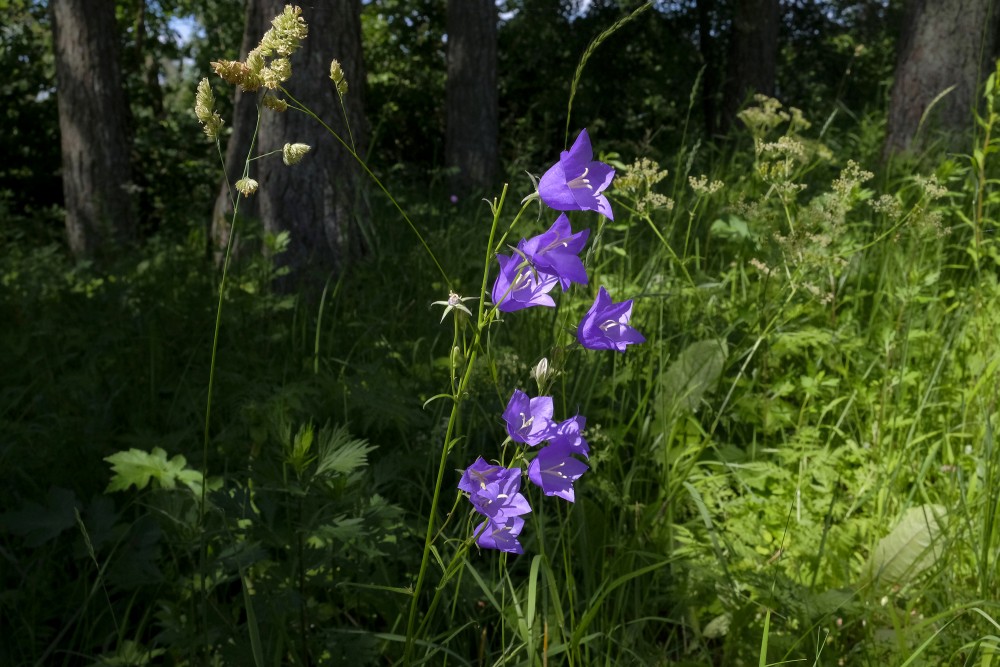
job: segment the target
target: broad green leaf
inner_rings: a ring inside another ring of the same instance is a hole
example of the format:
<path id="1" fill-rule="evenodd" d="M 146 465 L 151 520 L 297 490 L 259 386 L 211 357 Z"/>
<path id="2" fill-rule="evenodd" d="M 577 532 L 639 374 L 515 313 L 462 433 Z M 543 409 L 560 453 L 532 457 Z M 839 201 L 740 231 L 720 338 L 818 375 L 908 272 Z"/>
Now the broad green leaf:
<path id="1" fill-rule="evenodd" d="M 943 549 L 941 535 L 947 512 L 942 505 L 926 504 L 908 509 L 903 515 L 896 527 L 877 544 L 870 557 L 864 571 L 866 579 L 892 585 L 909 583 L 935 563 Z"/>
<path id="2" fill-rule="evenodd" d="M 693 343 L 682 351 L 660 379 L 661 409 L 668 414 L 678 410 L 695 411 L 706 394 L 713 389 L 721 376 L 728 353 L 726 342 L 722 339 L 711 339 Z"/>
<path id="3" fill-rule="evenodd" d="M 113 476 L 105 492 L 109 492 L 128 489 L 133 484 L 140 490 L 149 485 L 151 481 L 155 481 L 159 487 L 166 489 L 175 489 L 179 483 L 196 492 L 200 491 L 202 476 L 200 472 L 186 468 L 185 456 L 177 455 L 168 460 L 167 454 L 162 448 L 156 447 L 150 453 L 134 448 L 111 455 L 103 460 L 112 464 Z"/>

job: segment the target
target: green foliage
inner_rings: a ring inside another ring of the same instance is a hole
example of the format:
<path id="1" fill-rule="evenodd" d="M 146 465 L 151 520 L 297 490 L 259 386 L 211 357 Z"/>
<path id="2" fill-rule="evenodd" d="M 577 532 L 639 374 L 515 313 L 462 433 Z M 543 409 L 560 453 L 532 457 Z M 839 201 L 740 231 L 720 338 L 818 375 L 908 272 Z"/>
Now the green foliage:
<path id="1" fill-rule="evenodd" d="M 454 383 L 473 363 L 469 329 L 427 308 L 453 287 L 467 297 L 479 289 L 490 212 L 480 203 L 442 204 L 421 188 L 399 196 L 455 280 L 444 286 L 417 244 L 387 230 L 376 254 L 332 281 L 322 305 L 272 289 L 287 238 L 244 229 L 269 254 L 237 261 L 223 292 L 212 412 L 205 424 L 205 393 L 219 290 L 190 201 L 211 199 L 214 183 L 171 137 L 198 135 L 185 119 L 142 138 L 160 202 L 142 206 L 178 223 L 103 272 L 70 263 L 45 234 L 19 232 L 5 217 L 0 282 L 0 461 L 11 478 L 0 491 L 1 627 L 13 629 L 0 644 L 1 664 L 399 664 L 413 607 L 414 663 L 483 664 L 988 664 L 997 648 L 1000 451 L 996 448 L 1000 252 L 996 241 L 995 114 L 989 106 L 971 155 L 874 175 L 872 118 L 851 137 L 836 123 L 811 126 L 812 110 L 827 118 L 829 80 L 801 92 L 825 100 L 802 111 L 763 98 L 745 110 L 739 137 L 724 151 L 681 132 L 697 95 L 635 103 L 661 57 L 647 46 L 695 30 L 689 15 L 664 13 L 603 45 L 586 67 L 573 117 L 593 127 L 621 128 L 614 221 L 594 225 L 586 258 L 592 285 L 566 293 L 557 312 L 522 312 L 487 330 L 480 363 L 461 388 Z M 549 360 L 559 415 L 585 414 L 592 453 L 574 505 L 534 496 L 522 558 L 468 548 L 474 525 L 456 490 L 456 470 L 504 439 L 497 415 L 512 387 L 531 388 L 530 370 L 542 356 Z M 510 164 L 551 162 L 562 128 L 565 91 L 532 91 L 542 67 L 560 82 L 591 38 L 620 15 L 613 2 L 594 2 L 592 13 L 574 19 L 568 2 L 509 2 L 503 39 L 521 49 L 507 85 Z M 369 47 L 386 62 L 370 81 L 375 99 L 386 101 L 376 146 L 386 164 L 421 152 L 419 131 L 396 140 L 396 126 L 434 128 L 441 87 L 440 3 L 372 2 L 364 10 Z M 588 354 L 573 345 L 573 332 L 598 284 L 637 296 L 634 323 L 649 341 L 625 354 Z M 670 124 L 673 164 L 643 160 L 650 122 Z M 695 77 L 694 56 L 671 43 L 661 58 L 685 66 L 677 81 Z M 824 22 L 822 44 L 844 56 L 856 45 Z M 520 219 L 508 242 L 548 224 Z M 511 182 L 512 201 L 531 189 L 525 177 Z M 388 204 L 374 202 L 376 220 L 396 219 Z M 872 86 L 881 53 L 863 71 Z M 421 563 L 428 563 L 425 587 L 415 593 Z M 222 16 L 226 10 L 209 2 L 199 11 Z M 448 411 L 460 398 L 461 415 L 450 425 Z M 572 212 L 575 230 L 593 221 Z M 431 520 L 431 549 L 420 553 Z"/>
<path id="2" fill-rule="evenodd" d="M 105 461 L 111 463 L 114 474 L 105 492 L 125 490 L 134 485 L 138 491 L 144 489 L 151 481 L 155 482 L 154 488 L 173 489 L 179 484 L 188 487 L 191 491 L 198 493 L 203 482 L 202 473 L 189 469 L 185 457 L 181 455 L 176 455 L 168 461 L 167 454 L 163 449 L 156 447 L 150 453 L 135 448 L 106 457 Z"/>

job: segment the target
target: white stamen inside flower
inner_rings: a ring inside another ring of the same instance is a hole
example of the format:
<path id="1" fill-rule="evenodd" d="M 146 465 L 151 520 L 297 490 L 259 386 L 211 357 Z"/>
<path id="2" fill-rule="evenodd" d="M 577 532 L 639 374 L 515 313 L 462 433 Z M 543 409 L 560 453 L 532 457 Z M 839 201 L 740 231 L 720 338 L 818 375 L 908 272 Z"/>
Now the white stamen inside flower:
<path id="1" fill-rule="evenodd" d="M 533 415 L 526 418 L 525 413 L 519 413 L 522 420 L 522 425 L 518 432 L 529 431 L 533 421 Z"/>
<path id="2" fill-rule="evenodd" d="M 579 176 L 567 182 L 567 186 L 572 189 L 585 188 L 592 190 L 593 189 L 587 176 L 589 171 L 589 167 L 584 169 L 583 173 Z"/>
<path id="3" fill-rule="evenodd" d="M 599 327 L 602 331 L 606 332 L 613 327 L 620 325 L 617 321 L 609 319 L 599 325 Z"/>
<path id="4" fill-rule="evenodd" d="M 564 247 L 568 247 L 568 241 L 561 237 L 558 238 L 541 250 L 538 254 L 542 254 L 560 246 Z"/>

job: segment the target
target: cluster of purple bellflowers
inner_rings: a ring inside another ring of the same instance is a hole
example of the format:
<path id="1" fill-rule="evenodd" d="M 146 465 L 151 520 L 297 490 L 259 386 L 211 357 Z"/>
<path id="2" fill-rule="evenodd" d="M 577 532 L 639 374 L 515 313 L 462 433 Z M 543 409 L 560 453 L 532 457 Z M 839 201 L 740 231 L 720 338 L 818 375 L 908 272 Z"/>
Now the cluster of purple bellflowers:
<path id="1" fill-rule="evenodd" d="M 588 228 L 574 234 L 566 214 L 562 212 L 547 231 L 530 239 L 521 239 L 512 255 L 497 255 L 500 270 L 492 289 L 492 300 L 500 312 L 513 312 L 535 306 L 555 307 L 551 292 L 558 284 L 565 293 L 572 283 L 588 284 L 588 277 L 580 255 L 590 234 Z M 527 468 L 528 479 L 548 495 L 575 502 L 573 483 L 589 468 L 581 459 L 589 459 L 589 446 L 582 434 L 586 419 L 579 415 L 558 423 L 553 418 L 553 399 L 549 395 L 532 398 L 517 388 L 502 415 L 510 440 L 539 449 Z M 513 553 L 524 553 L 518 538 L 524 524 L 523 516 L 532 511 L 520 488 L 522 476 L 521 468 L 506 468 L 479 458 L 465 471 L 457 488 L 467 494 L 475 510 L 486 518 L 475 530 L 478 546 Z M 610 204 L 603 194 L 614 176 L 614 168 L 594 160 L 589 135 L 583 129 L 569 151 L 563 151 L 558 162 L 546 171 L 538 183 L 538 195 L 544 204 L 557 211 L 592 210 L 614 220 Z M 629 325 L 633 301 L 614 303 L 604 286 L 599 287 L 597 298 L 577 328 L 577 339 L 585 349 L 625 351 L 627 345 L 645 342 L 645 338 Z"/>

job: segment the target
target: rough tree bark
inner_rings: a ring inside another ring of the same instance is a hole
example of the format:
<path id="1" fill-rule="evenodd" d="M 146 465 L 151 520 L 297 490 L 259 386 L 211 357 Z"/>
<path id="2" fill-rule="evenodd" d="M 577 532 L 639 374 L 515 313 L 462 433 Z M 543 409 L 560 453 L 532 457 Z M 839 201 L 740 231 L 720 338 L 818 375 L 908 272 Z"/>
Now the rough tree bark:
<path id="1" fill-rule="evenodd" d="M 714 18 L 716 7 L 715 0 L 697 0 L 696 5 L 698 20 L 698 33 L 699 49 L 704 67 L 704 72 L 701 84 L 701 98 L 705 129 L 707 137 L 713 137 L 717 129 L 716 97 L 718 93 L 718 83 L 717 60 L 715 55 Z"/>
<path id="2" fill-rule="evenodd" d="M 907 3 L 888 115 L 887 135 L 883 149 L 883 157 L 921 146 L 915 142 L 924 114 L 933 105 L 921 131 L 923 139 L 929 138 L 931 129 L 952 137 L 946 147 L 959 149 L 962 145 L 957 138 L 963 130 L 973 128 L 978 85 L 990 71 L 988 63 L 993 59 L 1000 11 L 992 7 L 992 0 L 911 0 Z M 935 98 L 952 86 L 951 92 L 934 102 Z"/>
<path id="3" fill-rule="evenodd" d="M 369 219 L 364 174 L 353 156 L 314 119 L 294 109 L 279 113 L 264 108 L 259 122 L 256 156 L 279 152 L 254 162 L 259 189 L 253 196 L 265 231 L 275 234 L 288 231 L 291 239 L 286 251 L 276 257 L 277 264 L 290 268 L 290 274 L 278 282 L 277 288 L 288 291 L 320 283 L 330 274 L 339 272 L 350 259 L 364 253 L 366 246 L 362 232 Z M 366 78 L 361 45 L 360 0 L 330 0 L 304 6 L 302 15 L 309 27 L 309 35 L 291 58 L 293 75 L 284 85 L 291 95 L 336 131 L 362 157 L 366 154 L 368 130 L 362 102 Z M 254 95 L 238 96 L 233 132 L 227 151 L 230 185 L 239 177 L 257 118 Z M 273 17 L 281 13 L 286 3 L 282 0 L 250 0 L 248 26 L 260 21 L 249 37 L 245 35 L 245 51 L 257 44 Z M 229 233 L 229 193 L 221 190 L 213 218 L 213 237 L 216 243 L 224 243 Z M 350 88 L 343 99 L 350 125 L 349 131 L 334 83 L 328 78 L 332 59 L 339 60 Z M 284 143 L 307 143 L 313 149 L 298 165 L 286 166 L 279 156 Z M 240 202 L 240 216 L 248 214 L 246 198 Z M 247 113 L 248 104 L 254 107 L 252 113 Z"/>
<path id="4" fill-rule="evenodd" d="M 722 124 L 727 126 L 733 121 L 750 93 L 758 93 L 773 96 L 775 92 L 776 67 L 780 21 L 779 0 L 737 0 L 734 4 L 734 12 L 730 31 L 726 78 L 724 89 Z"/>
<path id="5" fill-rule="evenodd" d="M 498 162 L 497 21 L 497 10 L 494 0 L 449 0 L 447 10 L 447 32 L 448 36 L 446 102 L 447 110 L 445 152 L 446 166 L 457 169 L 451 179 L 451 186 L 457 193 L 485 189 L 495 184 Z"/>
<path id="6" fill-rule="evenodd" d="M 232 185 L 242 177 L 245 162 L 256 129 L 257 109 L 257 94 L 244 92 L 236 86 L 231 124 L 232 130 L 225 148 L 226 173 L 219 185 L 212 216 L 210 236 L 215 263 L 222 264 L 232 229 L 234 192 Z M 268 27 L 270 16 L 265 19 L 259 2 L 250 1 L 246 3 L 245 25 L 239 58 L 244 61 L 247 55 L 257 44 Z M 239 211 L 241 219 L 255 219 L 259 217 L 258 196 L 240 199 Z M 239 232 L 233 241 L 232 250 L 234 260 L 240 255 Z M 250 178 L 257 178 L 256 161 L 250 164 Z"/>
<path id="7" fill-rule="evenodd" d="M 76 257 L 102 258 L 114 253 L 120 244 L 133 240 L 135 230 L 128 189 L 130 182 L 129 143 L 127 127 L 128 107 L 122 83 L 113 1 L 52 0 L 50 7 L 52 19 L 62 162 L 62 174 L 66 213 L 66 227 L 70 249 Z"/>

